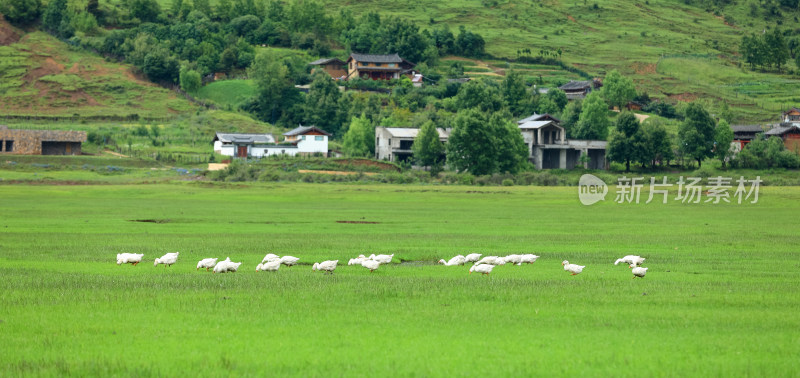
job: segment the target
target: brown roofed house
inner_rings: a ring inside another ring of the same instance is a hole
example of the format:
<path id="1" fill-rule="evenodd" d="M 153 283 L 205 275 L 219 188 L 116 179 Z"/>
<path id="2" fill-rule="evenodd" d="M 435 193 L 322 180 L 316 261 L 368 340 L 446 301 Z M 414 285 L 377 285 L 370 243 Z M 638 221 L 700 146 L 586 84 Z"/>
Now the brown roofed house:
<path id="1" fill-rule="evenodd" d="M 323 58 L 312 62 L 308 65 L 317 66 L 321 68 L 333 78 L 337 80 L 344 78 L 347 74 L 347 70 L 345 68 L 345 62 L 337 58 Z"/>
<path id="2" fill-rule="evenodd" d="M 384 80 L 398 79 L 403 75 L 413 76 L 413 71 L 410 70 L 416 65 L 402 58 L 397 54 L 387 54 L 383 55 L 351 53 L 347 61 L 347 80 L 359 77 L 363 79 Z"/>

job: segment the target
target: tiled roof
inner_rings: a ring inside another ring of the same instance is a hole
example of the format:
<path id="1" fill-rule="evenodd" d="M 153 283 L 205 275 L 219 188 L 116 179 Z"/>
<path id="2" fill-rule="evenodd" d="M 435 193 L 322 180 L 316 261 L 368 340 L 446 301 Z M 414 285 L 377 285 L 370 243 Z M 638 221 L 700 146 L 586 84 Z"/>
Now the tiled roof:
<path id="1" fill-rule="evenodd" d="M 324 65 L 332 63 L 343 65 L 346 63 L 337 58 L 322 58 L 317 60 L 310 63 L 308 64 L 311 65 Z"/>
<path id="2" fill-rule="evenodd" d="M 750 132 L 759 133 L 764 131 L 762 126 L 760 125 L 732 125 L 731 128 L 735 133 L 738 132 Z"/>
<path id="3" fill-rule="evenodd" d="M 559 89 L 565 90 L 578 90 L 588 88 L 586 87 L 591 88 L 593 84 L 592 81 L 571 81 L 559 87 Z"/>
<path id="4" fill-rule="evenodd" d="M 273 136 L 269 134 L 248 134 L 226 133 L 221 133 L 217 132 L 215 136 L 214 141 L 219 140 L 225 143 L 259 144 L 266 144 L 275 143 L 275 140 Z"/>
<path id="5" fill-rule="evenodd" d="M 332 136 L 329 133 L 315 126 L 300 126 L 288 132 L 282 134 L 285 136 L 289 136 L 302 135 L 307 133 L 311 131 L 316 131 L 328 136 Z"/>
<path id="6" fill-rule="evenodd" d="M 359 62 L 384 63 L 399 63 L 403 62 L 403 59 L 399 57 L 398 53 L 392 54 L 385 54 L 381 55 L 373 54 L 367 54 L 351 53 L 350 56 L 353 59 Z"/>

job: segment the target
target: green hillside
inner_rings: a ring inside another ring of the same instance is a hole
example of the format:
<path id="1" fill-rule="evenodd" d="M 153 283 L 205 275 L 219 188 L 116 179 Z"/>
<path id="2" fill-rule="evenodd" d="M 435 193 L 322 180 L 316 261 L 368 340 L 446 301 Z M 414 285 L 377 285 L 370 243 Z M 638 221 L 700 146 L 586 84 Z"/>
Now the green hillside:
<path id="1" fill-rule="evenodd" d="M 43 32 L 34 32 L 23 35 L 18 41 L 0 47 L 0 106 L 4 116 L 60 116 L 101 117 L 170 118 L 185 112 L 198 108 L 182 97 L 139 76 L 130 65 L 109 62 L 98 56 L 81 50 L 70 49 L 68 45 Z"/>

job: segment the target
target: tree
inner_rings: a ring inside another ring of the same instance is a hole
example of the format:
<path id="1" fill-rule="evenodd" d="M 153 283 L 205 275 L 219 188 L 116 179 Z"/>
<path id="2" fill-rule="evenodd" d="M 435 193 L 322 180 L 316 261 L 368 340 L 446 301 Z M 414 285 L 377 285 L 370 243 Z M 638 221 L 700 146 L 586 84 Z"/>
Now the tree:
<path id="1" fill-rule="evenodd" d="M 180 70 L 180 77 L 179 79 L 181 88 L 188 93 L 193 93 L 200 89 L 202 82 L 201 75 L 196 71 L 186 68 L 188 67 L 183 66 Z"/>
<path id="2" fill-rule="evenodd" d="M 177 60 L 171 56 L 167 50 L 162 48 L 157 48 L 155 51 L 148 53 L 145 57 L 142 70 L 152 81 L 159 81 L 176 82 L 179 76 L 179 64 Z"/>
<path id="3" fill-rule="evenodd" d="M 605 140 L 608 136 L 608 129 L 610 122 L 607 115 L 608 111 L 607 105 L 598 92 L 592 92 L 584 99 L 578 123 L 573 134 L 577 139 L 600 140 Z"/>
<path id="4" fill-rule="evenodd" d="M 67 12 L 67 0 L 50 0 L 42 15 L 42 27 L 48 32 L 53 35 L 58 36 L 58 31 L 61 25 L 64 12 Z"/>
<path id="5" fill-rule="evenodd" d="M 374 153 L 374 142 L 375 134 L 374 129 L 369 121 L 363 113 L 360 117 L 353 117 L 347 131 L 344 136 L 342 148 L 347 156 L 358 157 L 371 157 Z"/>
<path id="6" fill-rule="evenodd" d="M 527 107 L 526 105 L 527 95 L 523 79 L 517 71 L 513 70 L 509 70 L 501 84 L 501 91 L 503 95 L 503 99 L 510 112 L 515 116 L 519 116 L 523 114 Z"/>
<path id="7" fill-rule="evenodd" d="M 142 22 L 155 22 L 161 12 L 158 2 L 154 0 L 130 0 L 128 5 L 130 10 L 131 16 L 137 18 Z"/>
<path id="8" fill-rule="evenodd" d="M 772 33 L 769 33 L 764 36 L 766 45 L 769 52 L 769 60 L 772 65 L 773 63 L 780 72 L 782 66 L 789 58 L 789 50 L 782 32 L 778 28 L 774 28 Z"/>
<path id="9" fill-rule="evenodd" d="M 14 24 L 23 26 L 32 23 L 38 19 L 42 11 L 41 0 L 5 0 L 0 3 L 0 12 L 4 15 L 5 19 Z"/>
<path id="10" fill-rule="evenodd" d="M 644 143 L 644 147 L 642 151 L 641 162 L 644 164 L 649 162 L 654 168 L 658 162 L 668 162 L 674 158 L 673 148 L 670 137 L 666 129 L 660 120 L 653 118 L 649 118 L 641 125 L 641 131 L 643 135 Z"/>
<path id="11" fill-rule="evenodd" d="M 623 76 L 616 70 L 613 70 L 607 74 L 603 82 L 603 87 L 601 91 L 603 97 L 610 106 L 617 106 L 621 111 L 636 95 L 635 87 L 631 79 Z"/>
<path id="12" fill-rule="evenodd" d="M 577 130 L 577 127 L 582 109 L 582 100 L 575 100 L 568 103 L 564 109 L 561 118 L 561 125 L 565 130 L 567 138 L 576 138 L 575 134 Z"/>
<path id="13" fill-rule="evenodd" d="M 554 88 L 549 90 L 545 96 L 545 98 L 549 99 L 555 104 L 557 109 L 555 112 L 559 113 L 564 110 L 568 103 L 569 102 L 565 92 L 562 89 Z"/>
<path id="14" fill-rule="evenodd" d="M 440 139 L 439 135 L 434 122 L 429 120 L 423 124 L 412 146 L 412 150 L 417 164 L 427 167 L 431 167 L 432 174 L 438 171 L 443 161 L 443 156 L 445 152 L 444 146 Z"/>
<path id="15" fill-rule="evenodd" d="M 326 130 L 335 135 L 341 135 L 341 131 L 343 120 L 344 112 L 340 110 L 340 104 L 341 94 L 336 83 L 331 78 L 327 73 L 321 70 L 317 70 L 313 73 L 308 95 L 305 102 L 304 119 L 306 123 L 318 126 Z"/>
<path id="16" fill-rule="evenodd" d="M 495 112 L 500 110 L 503 106 L 503 98 L 499 91 L 493 84 L 489 84 L 481 80 L 472 80 L 460 86 L 458 93 L 454 99 L 457 110 L 479 108 L 486 112 Z"/>
<path id="17" fill-rule="evenodd" d="M 460 110 L 453 121 L 453 128 L 447 146 L 447 163 L 458 171 L 465 171 L 475 175 L 481 175 L 499 172 L 516 172 L 522 165 L 527 155 L 527 149 L 520 133 L 513 123 L 508 120 L 508 114 L 497 113 L 490 115 L 476 108 Z"/>
<path id="18" fill-rule="evenodd" d="M 618 116 L 616 123 L 616 129 L 612 136 L 608 146 L 608 156 L 609 160 L 626 164 L 626 172 L 630 171 L 630 165 L 631 161 L 640 161 L 643 155 L 643 136 L 641 132 L 639 123 L 633 113 L 628 112 L 624 112 Z"/>
<path id="19" fill-rule="evenodd" d="M 698 162 L 698 167 L 700 167 L 704 158 L 711 157 L 714 143 L 714 139 L 715 123 L 707 111 L 699 103 L 690 103 L 685 112 L 685 120 L 681 125 L 678 133 L 680 144 L 680 148 L 684 155 L 690 157 Z"/>
<path id="20" fill-rule="evenodd" d="M 714 154 L 722 163 L 723 169 L 726 165 L 726 162 L 732 157 L 733 153 L 731 146 L 734 137 L 733 132 L 727 121 L 723 119 L 717 125 L 715 131 L 715 139 Z"/>
<path id="21" fill-rule="evenodd" d="M 257 113 L 261 119 L 267 120 L 274 124 L 281 118 L 285 124 L 294 124 L 294 122 L 289 123 L 290 114 L 293 107 L 302 101 L 299 91 L 294 87 L 294 83 L 290 76 L 290 70 L 286 63 L 278 58 L 272 50 L 267 50 L 259 53 L 255 58 L 248 71 L 248 76 L 255 81 L 258 93 L 246 107 Z M 302 110 L 298 108 L 296 114 L 302 117 Z"/>
<path id="22" fill-rule="evenodd" d="M 476 57 L 480 57 L 484 55 L 485 42 L 483 38 L 479 35 L 466 30 L 466 29 L 463 25 L 459 27 L 459 34 L 455 42 L 456 48 L 458 52 L 465 56 Z"/>

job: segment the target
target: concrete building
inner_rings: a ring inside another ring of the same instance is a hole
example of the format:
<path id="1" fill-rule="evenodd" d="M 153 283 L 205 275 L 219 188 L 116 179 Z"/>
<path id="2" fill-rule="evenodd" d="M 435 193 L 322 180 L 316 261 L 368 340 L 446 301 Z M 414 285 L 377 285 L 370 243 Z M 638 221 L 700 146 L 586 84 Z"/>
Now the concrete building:
<path id="1" fill-rule="evenodd" d="M 41 155 L 80 155 L 82 143 L 87 140 L 87 133 L 83 131 L 36 130 L 10 129 L 4 125 L 0 125 L 0 154 Z"/>
<path id="2" fill-rule="evenodd" d="M 413 158 L 412 145 L 419 132 L 419 128 L 397 128 L 377 127 L 375 131 L 376 136 L 375 155 L 376 159 L 398 162 L 409 160 Z M 450 129 L 437 128 L 441 143 L 446 143 L 450 134 Z"/>
<path id="3" fill-rule="evenodd" d="M 606 154 L 607 142 L 598 140 L 567 140 L 564 128 L 560 126 L 560 120 L 548 114 L 535 114 L 518 121 L 518 126 L 529 151 L 529 159 L 534 165 L 536 169 L 572 169 L 581 163 L 585 168 L 594 169 L 606 169 Z M 583 154 L 589 157 L 587 162 L 580 163 L 580 158 Z"/>
<path id="4" fill-rule="evenodd" d="M 283 134 L 285 138 L 283 142 L 277 143 L 271 134 L 255 134 L 217 133 L 213 141 L 215 152 L 227 156 L 242 158 L 260 158 L 275 155 L 286 155 L 290 156 L 320 154 L 327 157 L 328 149 L 328 140 L 330 134 L 314 126 L 301 126 Z"/>
<path id="5" fill-rule="evenodd" d="M 292 130 L 283 134 L 285 139 L 284 141 L 294 144 L 297 148 L 297 154 L 306 155 L 317 153 L 327 155 L 328 151 L 328 145 L 330 134 L 323 130 L 314 126 L 300 126 Z"/>

